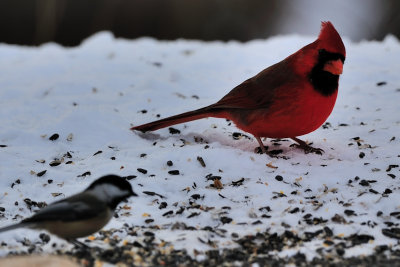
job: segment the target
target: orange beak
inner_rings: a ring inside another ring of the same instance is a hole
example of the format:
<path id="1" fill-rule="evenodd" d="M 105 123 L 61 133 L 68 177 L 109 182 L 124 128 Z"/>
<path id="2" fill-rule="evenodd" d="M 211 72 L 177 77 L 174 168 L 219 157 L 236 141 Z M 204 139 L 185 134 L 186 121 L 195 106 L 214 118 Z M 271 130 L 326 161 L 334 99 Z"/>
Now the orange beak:
<path id="1" fill-rule="evenodd" d="M 323 70 L 331 73 L 335 75 L 339 75 L 342 74 L 343 68 L 343 62 L 339 59 L 335 60 L 332 60 L 327 62 L 324 66 Z"/>

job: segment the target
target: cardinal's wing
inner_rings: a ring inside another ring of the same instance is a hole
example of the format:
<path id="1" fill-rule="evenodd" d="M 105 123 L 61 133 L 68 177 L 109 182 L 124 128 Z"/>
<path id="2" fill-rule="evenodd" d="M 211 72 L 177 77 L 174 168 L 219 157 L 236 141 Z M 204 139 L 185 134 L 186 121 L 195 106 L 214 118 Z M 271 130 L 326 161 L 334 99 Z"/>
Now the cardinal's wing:
<path id="1" fill-rule="evenodd" d="M 291 84 L 295 84 L 296 80 L 296 75 L 290 69 L 287 62 L 284 60 L 265 69 L 255 76 L 245 81 L 231 90 L 230 92 L 219 101 L 212 106 L 212 108 L 216 108 L 249 109 L 268 108 L 275 99 L 278 91 L 285 90 L 290 87 Z"/>

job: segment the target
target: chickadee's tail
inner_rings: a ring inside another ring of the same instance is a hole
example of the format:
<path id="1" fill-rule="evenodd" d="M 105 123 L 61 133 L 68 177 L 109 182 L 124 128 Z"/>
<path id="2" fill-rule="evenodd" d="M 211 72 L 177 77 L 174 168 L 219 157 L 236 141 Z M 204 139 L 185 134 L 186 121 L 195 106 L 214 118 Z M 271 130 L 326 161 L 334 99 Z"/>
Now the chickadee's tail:
<path id="1" fill-rule="evenodd" d="M 153 131 L 173 125 L 191 121 L 208 117 L 217 117 L 215 112 L 211 111 L 213 110 L 209 107 L 211 106 L 203 108 L 197 110 L 191 111 L 159 120 L 145 124 L 137 126 L 131 128 L 131 130 L 137 130 L 142 132 Z"/>
<path id="2" fill-rule="evenodd" d="M 24 227 L 29 227 L 30 224 L 28 223 L 18 223 L 16 224 L 10 225 L 3 228 L 0 228 L 0 233 L 8 231 L 19 228 Z"/>

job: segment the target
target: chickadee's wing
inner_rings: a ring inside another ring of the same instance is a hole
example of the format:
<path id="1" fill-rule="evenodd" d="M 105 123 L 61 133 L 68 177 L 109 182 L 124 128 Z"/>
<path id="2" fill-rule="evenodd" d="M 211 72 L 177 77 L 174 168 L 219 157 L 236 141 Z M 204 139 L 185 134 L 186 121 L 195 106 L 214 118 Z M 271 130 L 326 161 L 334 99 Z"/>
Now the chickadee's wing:
<path id="1" fill-rule="evenodd" d="M 23 223 L 39 222 L 48 221 L 70 221 L 83 220 L 95 217 L 100 213 L 104 212 L 105 209 L 108 208 L 106 204 L 93 195 L 84 192 L 59 201 L 55 202 L 44 208 L 40 210 L 35 214 L 31 217 L 24 220 L 23 219 Z"/>

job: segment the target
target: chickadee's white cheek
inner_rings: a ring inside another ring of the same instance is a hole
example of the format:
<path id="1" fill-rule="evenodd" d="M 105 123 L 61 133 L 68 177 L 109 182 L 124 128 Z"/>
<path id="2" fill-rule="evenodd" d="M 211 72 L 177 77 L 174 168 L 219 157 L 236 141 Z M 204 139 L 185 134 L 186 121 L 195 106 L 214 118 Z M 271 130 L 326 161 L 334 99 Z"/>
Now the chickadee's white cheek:
<path id="1" fill-rule="evenodd" d="M 98 195 L 96 196 L 106 201 L 107 201 L 113 198 L 119 197 L 123 197 L 127 195 L 127 191 L 126 190 L 122 190 L 119 188 L 113 185 L 107 184 L 103 184 L 105 185 L 99 185 L 94 188 L 93 189 L 94 194 Z"/>

